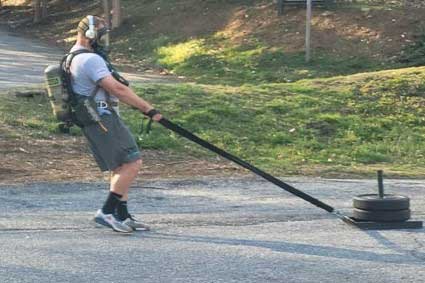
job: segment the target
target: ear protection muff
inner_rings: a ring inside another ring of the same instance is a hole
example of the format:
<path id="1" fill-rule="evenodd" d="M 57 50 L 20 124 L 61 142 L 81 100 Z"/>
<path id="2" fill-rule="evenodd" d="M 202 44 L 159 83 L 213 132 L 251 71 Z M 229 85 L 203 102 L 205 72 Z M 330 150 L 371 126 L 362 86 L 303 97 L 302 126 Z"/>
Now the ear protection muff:
<path id="1" fill-rule="evenodd" d="M 97 34 L 95 26 L 95 20 L 94 16 L 90 15 L 88 16 L 87 16 L 89 23 L 89 29 L 85 32 L 85 36 L 90 39 L 95 39 L 97 36 Z"/>

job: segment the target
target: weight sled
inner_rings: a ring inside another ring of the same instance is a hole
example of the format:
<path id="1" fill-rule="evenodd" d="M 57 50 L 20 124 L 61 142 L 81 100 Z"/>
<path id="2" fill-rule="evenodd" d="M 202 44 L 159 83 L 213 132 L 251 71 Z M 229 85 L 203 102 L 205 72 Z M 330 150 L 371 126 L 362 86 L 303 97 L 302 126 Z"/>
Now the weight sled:
<path id="1" fill-rule="evenodd" d="M 342 218 L 342 220 L 346 223 L 354 226 L 361 229 L 368 230 L 380 230 L 403 229 L 419 229 L 423 228 L 423 222 L 421 221 L 413 221 L 413 220 L 398 222 L 383 222 L 363 221 L 357 220 L 351 217 L 345 216 L 347 217 Z"/>
<path id="2" fill-rule="evenodd" d="M 341 213 L 331 206 L 301 191 L 269 174 L 241 159 L 227 152 L 204 140 L 183 128 L 163 117 L 159 122 L 159 123 L 166 128 L 176 133 L 221 156 L 249 170 L 259 176 L 288 192 L 332 214 L 347 223 L 362 229 L 403 229 L 422 228 L 422 222 L 418 221 L 394 222 L 383 223 L 373 222 L 364 222 L 358 221 Z"/>

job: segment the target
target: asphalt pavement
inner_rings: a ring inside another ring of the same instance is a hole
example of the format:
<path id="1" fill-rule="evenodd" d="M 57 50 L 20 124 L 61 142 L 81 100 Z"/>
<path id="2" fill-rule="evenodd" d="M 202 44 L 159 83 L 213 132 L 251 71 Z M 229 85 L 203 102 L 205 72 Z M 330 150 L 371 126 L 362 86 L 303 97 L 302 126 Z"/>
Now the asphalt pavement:
<path id="1" fill-rule="evenodd" d="M 79 282 L 260 282 L 302 283 L 307 282 L 372 282 L 376 283 L 409 282 L 425 282 L 425 230 L 362 231 L 346 224 L 334 216 L 259 179 L 239 178 L 164 181 L 150 181 L 137 185 L 132 189 L 130 207 L 134 214 L 152 226 L 152 231 L 121 235 L 106 228 L 97 228 L 92 219 L 95 212 L 102 204 L 107 194 L 107 183 L 31 183 L 23 185 L 0 186 L 0 282 Z M 57 63 L 63 52 L 40 42 L 0 31 L 0 89 L 5 90 L 17 87 L 32 87 L 43 83 L 43 70 L 48 64 Z M 353 195 L 375 191 L 375 180 L 334 180 L 294 178 L 288 180 L 294 185 L 346 213 L 350 212 Z M 424 182 L 420 180 L 410 181 L 386 180 L 387 191 L 411 196 L 414 219 L 425 219 Z M 165 79 L 135 74 L 133 82 L 157 82 Z"/>
<path id="2" fill-rule="evenodd" d="M 65 52 L 57 47 L 47 45 L 45 42 L 31 38 L 23 37 L 16 33 L 8 32 L 4 30 L 0 30 L 0 90 L 7 90 L 15 88 L 26 88 L 43 87 L 44 81 L 44 69 L 49 65 L 54 64 L 58 64 Z M 122 75 L 128 79 L 132 83 L 138 84 L 141 83 L 175 83 L 179 80 L 172 76 L 163 76 L 150 72 L 140 73 L 122 72 Z"/>
<path id="3" fill-rule="evenodd" d="M 92 220 L 95 210 L 100 207 L 107 193 L 107 184 L 67 183 L 54 184 L 44 183 L 0 187 L 0 282 L 316 282 L 425 282 L 425 229 L 405 230 L 363 231 L 346 224 L 332 215 L 260 179 L 249 178 L 205 179 L 192 180 L 150 181 L 132 187 L 130 207 L 134 214 L 153 227 L 151 232 L 136 232 L 131 235 L 118 234 L 107 228 L 98 228 Z M 375 180 L 335 180 L 291 178 L 290 183 L 349 215 L 351 208 L 351 200 L 354 195 L 376 191 Z M 385 180 L 387 192 L 409 195 L 412 199 L 412 208 L 415 219 L 425 219 L 424 181 Z"/>

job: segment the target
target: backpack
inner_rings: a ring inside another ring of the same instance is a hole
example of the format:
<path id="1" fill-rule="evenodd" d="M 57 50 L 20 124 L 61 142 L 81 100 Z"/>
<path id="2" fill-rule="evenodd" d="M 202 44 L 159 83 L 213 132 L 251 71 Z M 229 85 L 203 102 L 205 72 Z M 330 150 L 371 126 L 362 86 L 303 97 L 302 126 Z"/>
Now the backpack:
<path id="1" fill-rule="evenodd" d="M 76 51 L 66 54 L 62 59 L 59 65 L 49 65 L 45 70 L 45 79 L 48 93 L 48 97 L 52 108 L 53 113 L 57 120 L 60 122 L 58 126 L 60 132 L 65 133 L 69 133 L 71 127 L 75 125 L 82 127 L 81 123 L 76 118 L 75 106 L 77 106 L 78 94 L 73 90 L 72 85 L 70 68 L 72 61 L 77 55 L 85 53 L 95 53 L 86 49 L 81 49 Z M 129 82 L 118 73 L 118 72 L 110 62 L 107 57 L 99 54 L 104 60 L 113 77 L 119 82 L 124 85 L 129 86 Z M 95 91 L 97 93 L 97 87 Z"/>
<path id="2" fill-rule="evenodd" d="M 58 65 L 49 65 L 45 70 L 45 79 L 48 96 L 54 116 L 60 123 L 58 126 L 59 130 L 64 133 L 69 133 L 70 128 L 74 125 L 78 125 L 75 118 L 75 113 L 72 107 L 76 105 L 77 95 L 72 88 L 70 68 L 72 61 L 77 55 L 85 53 L 94 53 L 86 49 L 82 49 L 67 54 L 64 56 Z"/>

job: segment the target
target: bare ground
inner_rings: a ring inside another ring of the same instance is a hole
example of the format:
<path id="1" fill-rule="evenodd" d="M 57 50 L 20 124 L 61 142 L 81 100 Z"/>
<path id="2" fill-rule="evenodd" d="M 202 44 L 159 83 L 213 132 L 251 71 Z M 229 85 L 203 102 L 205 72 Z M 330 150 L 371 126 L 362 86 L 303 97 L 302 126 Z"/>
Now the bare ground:
<path id="1" fill-rule="evenodd" d="M 253 35 L 271 46 L 284 46 L 289 51 L 299 49 L 303 42 L 303 25 L 298 24 L 304 21 L 305 14 L 302 10 L 288 9 L 283 17 L 276 17 L 273 5 L 266 1 L 253 7 L 229 4 L 220 4 L 221 11 L 217 5 L 213 8 L 204 2 L 199 5 L 191 5 L 190 0 L 175 6 L 172 13 L 162 10 L 148 18 L 141 17 L 139 22 L 136 17 L 127 19 L 127 25 L 142 25 L 150 33 L 160 34 L 169 31 L 176 31 L 187 37 L 194 37 L 207 33 L 220 31 L 225 33 L 235 40 L 241 42 Z M 109 177 L 99 172 L 82 137 L 54 136 L 44 139 L 27 139 L 25 133 L 16 134 L 16 130 L 0 124 L 0 183 L 17 183 L 35 181 L 67 181 L 72 180 L 91 181 Z M 413 7 L 409 6 L 403 12 L 392 10 L 367 10 L 361 11 L 351 10 L 332 12 L 321 10 L 315 12 L 314 23 L 314 40 L 316 48 L 331 49 L 338 53 L 356 53 L 360 44 L 364 44 L 371 57 L 391 58 L 398 55 L 403 45 L 407 45 L 414 41 L 417 29 L 410 28 L 423 24 L 423 6 Z M 166 152 L 144 151 L 144 164 L 141 177 L 146 179 L 219 175 L 241 174 L 245 172 L 220 159 L 201 160 L 192 156 L 172 155 Z M 91 5 L 83 2 L 81 7 L 69 6 L 63 1 L 63 5 L 53 6 L 51 19 L 57 20 L 56 27 L 47 23 L 37 26 L 28 21 L 31 11 L 30 7 L 11 7 L 7 10 L 0 10 L 1 21 L 14 23 L 21 34 L 32 37 L 36 36 L 53 44 L 66 45 L 64 38 L 71 38 L 69 31 L 83 14 L 98 9 Z M 60 14 L 64 11 L 70 11 L 69 20 L 60 22 Z M 301 173 L 316 175 L 315 168 L 306 168 Z M 23 4 L 10 1 L 5 2 L 10 5 Z M 183 12 L 189 15 L 183 19 L 180 16 Z"/>
<path id="2" fill-rule="evenodd" d="M 93 181 L 108 180 L 109 174 L 100 172 L 89 150 L 84 137 L 79 137 L 63 135 L 55 135 L 45 139 L 41 138 L 27 138 L 23 131 L 16 137 L 16 131 L 0 124 L 0 184 L 12 184 L 34 182 Z M 243 174 L 243 170 L 230 163 L 219 158 L 213 158 L 209 160 L 201 159 L 191 156 L 176 155 L 168 152 L 149 150 L 142 151 L 144 161 L 139 180 L 195 177 L 200 176 L 220 176 L 239 175 Z"/>

